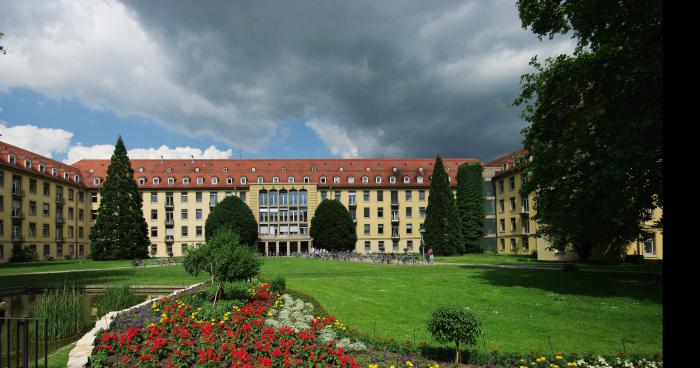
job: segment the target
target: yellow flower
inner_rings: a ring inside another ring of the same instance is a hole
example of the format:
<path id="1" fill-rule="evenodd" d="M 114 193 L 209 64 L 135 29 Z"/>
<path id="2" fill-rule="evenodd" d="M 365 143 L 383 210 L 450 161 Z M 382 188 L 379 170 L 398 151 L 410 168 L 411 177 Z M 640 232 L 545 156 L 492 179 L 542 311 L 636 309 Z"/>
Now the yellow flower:
<path id="1" fill-rule="evenodd" d="M 578 365 L 574 362 L 570 362 L 566 364 L 568 365 L 566 366 L 571 367 L 575 367 Z"/>
<path id="2" fill-rule="evenodd" d="M 554 357 L 557 359 L 560 360 L 562 359 L 562 356 L 558 355 Z"/>
<path id="3" fill-rule="evenodd" d="M 406 365 L 409 367 L 413 367 L 413 363 L 409 361 L 406 361 Z"/>
<path id="4" fill-rule="evenodd" d="M 378 365 L 376 364 L 369 364 L 368 368 L 378 368 Z"/>
<path id="5" fill-rule="evenodd" d="M 268 312 L 268 316 L 272 317 L 273 315 L 273 313 L 274 312 L 270 311 Z"/>

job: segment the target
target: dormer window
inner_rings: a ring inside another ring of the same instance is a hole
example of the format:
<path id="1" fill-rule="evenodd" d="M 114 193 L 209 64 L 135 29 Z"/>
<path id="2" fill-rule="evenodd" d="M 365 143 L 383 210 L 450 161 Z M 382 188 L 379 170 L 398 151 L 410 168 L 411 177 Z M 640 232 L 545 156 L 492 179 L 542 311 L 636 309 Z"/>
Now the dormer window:
<path id="1" fill-rule="evenodd" d="M 381 184 L 382 180 L 381 176 L 376 176 L 375 179 L 375 183 L 379 184 L 380 182 Z"/>
<path id="2" fill-rule="evenodd" d="M 348 183 L 354 183 L 354 178 L 353 176 L 349 176 L 347 180 L 348 180 Z"/>
<path id="3" fill-rule="evenodd" d="M 294 183 L 295 181 L 295 180 L 294 176 L 289 176 L 288 179 L 288 183 Z"/>
<path id="4" fill-rule="evenodd" d="M 252 172 L 256 172 L 256 168 L 254 167 L 252 167 L 251 170 Z"/>
<path id="5" fill-rule="evenodd" d="M 228 172 L 228 168 L 226 167 L 224 167 L 223 170 L 224 173 L 227 173 Z"/>
<path id="6" fill-rule="evenodd" d="M 32 165 L 31 160 L 27 159 L 25 159 L 24 164 L 25 168 L 30 169 L 32 168 Z"/>
<path id="7" fill-rule="evenodd" d="M 340 183 L 340 177 L 338 176 L 334 176 L 333 181 L 335 183 Z"/>
<path id="8" fill-rule="evenodd" d="M 80 180 L 80 179 L 79 175 L 75 175 L 74 178 L 74 180 L 77 184 Z"/>
<path id="9" fill-rule="evenodd" d="M 239 179 L 241 184 L 246 184 L 247 182 L 247 178 L 244 176 Z"/>
<path id="10" fill-rule="evenodd" d="M 190 184 L 190 178 L 188 176 L 184 176 L 182 180 L 183 184 L 188 185 Z"/>
<path id="11" fill-rule="evenodd" d="M 13 154 L 9 154 L 8 157 L 8 162 L 12 164 L 16 164 L 16 156 Z"/>
<path id="12" fill-rule="evenodd" d="M 257 179 L 257 183 L 261 184 L 264 183 L 264 178 L 262 176 L 258 176 Z"/>
<path id="13" fill-rule="evenodd" d="M 173 177 L 169 177 L 168 180 L 168 184 L 171 185 L 175 184 L 175 178 Z"/>
<path id="14" fill-rule="evenodd" d="M 204 183 L 204 178 L 200 177 L 199 177 L 197 178 L 196 179 L 196 184 L 200 185 Z"/>
<path id="15" fill-rule="evenodd" d="M 68 172 L 64 172 L 64 175 L 63 176 L 65 180 L 69 180 L 70 176 Z"/>
<path id="16" fill-rule="evenodd" d="M 144 171 L 144 168 L 143 167 L 139 167 L 138 171 L 141 173 L 145 172 Z"/>
<path id="17" fill-rule="evenodd" d="M 395 176 L 391 176 L 389 179 L 390 183 L 392 183 L 392 184 L 396 183 L 396 178 Z"/>
<path id="18" fill-rule="evenodd" d="M 408 176 L 404 176 L 403 179 L 403 183 L 410 183 L 410 177 Z"/>
<path id="19" fill-rule="evenodd" d="M 398 169 L 397 167 L 393 167 L 392 170 L 393 173 L 397 173 Z"/>
<path id="20" fill-rule="evenodd" d="M 199 171 L 200 173 L 200 168 L 198 167 L 196 167 L 194 171 L 198 173 Z"/>
<path id="21" fill-rule="evenodd" d="M 343 172 L 344 170 L 343 166 L 342 168 L 341 166 L 339 169 L 340 172 Z"/>
<path id="22" fill-rule="evenodd" d="M 41 173 L 45 173 L 45 165 L 43 164 L 39 164 L 39 170 Z"/>
<path id="23" fill-rule="evenodd" d="M 423 176 L 418 176 L 417 179 L 417 183 L 422 184 L 423 182 Z"/>
<path id="24" fill-rule="evenodd" d="M 314 166 L 313 165 L 311 169 L 313 173 L 314 172 L 316 171 L 316 167 Z"/>
<path id="25" fill-rule="evenodd" d="M 227 177 L 226 180 L 226 184 L 233 184 L 233 178 L 231 177 Z"/>
<path id="26" fill-rule="evenodd" d="M 282 172 L 286 172 L 287 171 L 286 167 L 282 167 L 281 171 L 282 169 Z"/>
<path id="27" fill-rule="evenodd" d="M 305 183 L 310 183 L 310 177 L 308 176 L 304 176 L 303 181 Z"/>
<path id="28" fill-rule="evenodd" d="M 138 180 L 138 184 L 141 185 L 145 185 L 146 181 L 146 178 L 144 177 L 140 177 Z"/>
<path id="29" fill-rule="evenodd" d="M 51 173 L 53 176 L 57 176 L 58 174 L 58 169 L 56 168 L 52 168 Z"/>
<path id="30" fill-rule="evenodd" d="M 94 177 L 93 180 L 93 185 L 100 185 L 100 178 L 98 177 Z"/>
<path id="31" fill-rule="evenodd" d="M 218 184 L 218 177 L 212 177 L 211 180 L 212 184 Z"/>
<path id="32" fill-rule="evenodd" d="M 279 183 L 279 177 L 277 176 L 273 176 L 272 181 L 274 183 Z"/>
<path id="33" fill-rule="evenodd" d="M 366 171 L 369 172 L 371 171 L 371 168 L 370 167 L 366 167 Z"/>
<path id="34" fill-rule="evenodd" d="M 369 180 L 368 176 L 363 176 L 362 179 L 362 183 L 366 184 L 367 182 L 368 184 Z"/>
<path id="35" fill-rule="evenodd" d="M 166 169 L 168 173 L 171 173 L 172 172 L 172 168 L 170 167 L 169 167 Z"/>
<path id="36" fill-rule="evenodd" d="M 324 184 L 325 182 L 326 184 L 326 178 L 325 176 L 321 176 L 320 179 L 320 183 Z"/>
<path id="37" fill-rule="evenodd" d="M 157 185 L 161 182 L 160 181 L 159 177 L 155 177 L 152 179 L 152 183 L 155 185 Z"/>

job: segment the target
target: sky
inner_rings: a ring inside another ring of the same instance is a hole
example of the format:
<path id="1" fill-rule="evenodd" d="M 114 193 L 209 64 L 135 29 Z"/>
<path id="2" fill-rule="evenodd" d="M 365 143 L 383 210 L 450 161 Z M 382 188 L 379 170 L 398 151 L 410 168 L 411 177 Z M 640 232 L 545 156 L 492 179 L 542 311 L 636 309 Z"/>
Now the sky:
<path id="1" fill-rule="evenodd" d="M 522 147 L 520 107 L 511 106 L 520 91 L 520 75 L 533 71 L 528 63 L 535 54 L 539 59 L 573 51 L 575 41 L 568 37 L 541 40 L 520 24 L 515 1 L 449 0 L 430 2 L 416 0 L 350 1 L 331 0 L 253 1 L 124 1 L 108 0 L 22 1 L 0 0 L 2 40 L 6 54 L 0 54 L 0 139 L 70 164 L 84 158 L 109 158 L 118 135 L 123 136 L 131 158 L 233 158 L 390 157 L 468 157 L 489 161 Z"/>

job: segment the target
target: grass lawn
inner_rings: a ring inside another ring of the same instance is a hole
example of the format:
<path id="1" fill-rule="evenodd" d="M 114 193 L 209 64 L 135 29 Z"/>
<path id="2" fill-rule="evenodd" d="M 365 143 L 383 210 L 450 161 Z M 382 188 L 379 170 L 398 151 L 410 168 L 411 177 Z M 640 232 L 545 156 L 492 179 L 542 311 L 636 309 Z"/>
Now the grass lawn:
<path id="1" fill-rule="evenodd" d="M 595 353 L 615 353 L 621 350 L 623 338 L 627 352 L 653 353 L 662 350 L 662 298 L 661 275 L 581 272 L 517 269 L 478 269 L 459 266 L 408 266 L 369 264 L 289 258 L 273 258 L 265 260 L 262 277 L 286 276 L 287 287 L 313 295 L 327 310 L 352 328 L 385 337 L 393 337 L 399 340 L 412 340 L 415 331 L 417 342 L 431 340 L 424 327 L 431 310 L 441 303 L 468 304 L 482 321 L 486 336 L 486 348 L 507 351 L 549 351 L 549 336 L 555 351 L 587 351 Z M 185 273 L 180 265 L 148 268 L 110 269 L 51 275 L 0 275 L 0 286 L 43 285 L 68 281 L 78 284 L 189 285 L 204 280 L 204 276 L 195 278 Z"/>
<path id="2" fill-rule="evenodd" d="M 47 367 L 52 368 L 66 368 L 68 360 L 70 351 L 75 347 L 75 343 L 71 344 L 63 347 L 48 355 Z M 43 357 L 39 360 L 39 366 L 43 367 L 44 360 Z"/>
<path id="3" fill-rule="evenodd" d="M 540 261 L 531 256 L 521 255 L 513 255 L 486 253 L 480 254 L 467 254 L 456 256 L 450 256 L 434 257 L 434 262 L 449 263 L 480 264 L 515 265 L 547 266 L 560 268 L 565 264 L 570 262 L 548 261 Z M 573 262 L 579 269 L 604 270 L 644 271 L 662 272 L 662 262 L 658 261 L 648 261 L 643 264 L 632 264 L 628 263 L 616 264 L 604 264 Z"/>
<path id="4" fill-rule="evenodd" d="M 616 353 L 622 350 L 622 338 L 628 352 L 652 353 L 662 350 L 662 318 L 661 279 L 660 275 L 575 272 L 540 270 L 483 269 L 463 268 L 459 266 L 406 266 L 346 263 L 342 262 L 280 258 L 268 260 L 263 269 L 263 276 L 285 275 L 289 288 L 305 292 L 317 298 L 328 311 L 350 326 L 369 333 L 401 340 L 412 340 L 415 332 L 418 341 L 431 341 L 424 328 L 430 311 L 442 302 L 469 305 L 483 323 L 487 348 L 509 351 L 549 351 L 548 335 L 555 351 L 587 351 L 595 353 Z"/>
<path id="5" fill-rule="evenodd" d="M 108 261 L 95 261 L 87 259 L 78 259 L 76 260 L 63 260 L 20 263 L 6 263 L 0 264 L 0 276 L 5 275 L 26 273 L 39 272 L 68 271 L 73 270 L 96 269 L 105 269 L 119 267 L 127 267 L 131 266 L 131 261 L 126 260 Z"/>

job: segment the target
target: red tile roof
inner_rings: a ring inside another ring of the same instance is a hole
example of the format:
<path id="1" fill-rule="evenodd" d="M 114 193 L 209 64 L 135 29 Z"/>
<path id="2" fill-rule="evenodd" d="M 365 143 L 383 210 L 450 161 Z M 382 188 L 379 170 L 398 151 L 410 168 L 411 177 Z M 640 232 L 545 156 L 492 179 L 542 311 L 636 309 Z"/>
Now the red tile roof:
<path id="1" fill-rule="evenodd" d="M 10 144 L 0 140 L 0 166 L 9 167 L 22 171 L 45 177 L 56 181 L 78 185 L 82 184 L 82 178 L 80 174 L 80 170 L 77 168 L 46 157 Z M 30 168 L 25 167 L 25 160 L 29 159 L 31 163 Z M 15 156 L 15 164 L 10 163 L 10 154 Z M 56 175 L 51 174 L 53 169 L 57 169 Z M 44 165 L 44 171 L 40 171 L 40 165 Z M 64 173 L 68 173 L 68 179 L 64 179 Z M 78 180 L 74 177 L 78 175 Z"/>
<path id="2" fill-rule="evenodd" d="M 378 158 L 376 159 L 198 159 L 194 160 L 172 159 L 161 160 L 155 159 L 135 159 L 131 161 L 136 179 L 145 178 L 145 184 L 139 184 L 139 188 L 217 188 L 246 187 L 252 183 L 256 183 L 258 177 L 262 176 L 265 184 L 272 183 L 275 176 L 279 178 L 279 183 L 287 183 L 288 176 L 294 176 L 295 183 L 303 183 L 303 177 L 308 176 L 311 182 L 323 187 L 372 187 L 377 186 L 388 187 L 399 186 L 424 187 L 429 186 L 429 177 L 433 172 L 434 158 L 416 159 Z M 82 160 L 71 165 L 81 171 L 86 186 L 93 188 L 102 186 L 110 160 Z M 442 159 L 450 174 L 451 184 L 456 185 L 456 174 L 458 166 L 467 162 L 479 162 L 479 160 L 468 158 Z M 175 184 L 167 184 L 168 177 L 175 177 Z M 183 177 L 189 177 L 191 184 L 183 184 Z M 226 177 L 233 177 L 233 184 L 226 184 Z M 425 179 L 422 184 L 417 183 L 417 176 L 421 176 Z M 153 184 L 153 177 L 160 178 L 160 184 Z M 362 178 L 365 174 L 369 179 L 368 183 L 362 183 Z M 375 183 L 375 176 L 381 176 L 381 184 Z M 203 178 L 204 184 L 196 184 L 196 178 Z M 348 176 L 354 176 L 354 183 L 348 183 Z M 409 183 L 404 184 L 403 176 L 409 176 Z M 95 177 L 100 178 L 100 184 L 96 185 L 93 181 Z M 218 178 L 218 184 L 211 183 L 213 176 Z M 247 183 L 241 184 L 240 177 L 246 177 Z M 390 176 L 396 177 L 396 183 L 390 183 Z M 341 177 L 339 183 L 333 182 L 335 176 Z M 326 176 L 326 183 L 321 183 L 320 178 Z"/>

